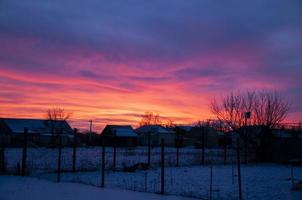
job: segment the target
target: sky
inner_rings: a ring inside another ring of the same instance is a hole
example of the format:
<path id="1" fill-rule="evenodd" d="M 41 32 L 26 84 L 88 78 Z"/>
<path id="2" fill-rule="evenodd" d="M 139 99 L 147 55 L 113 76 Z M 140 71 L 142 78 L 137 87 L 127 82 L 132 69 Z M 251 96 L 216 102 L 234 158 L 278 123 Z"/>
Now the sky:
<path id="1" fill-rule="evenodd" d="M 302 0 L 256 0 L 252 1 L 232 0 L 154 0 L 150 1 L 132 0 L 25 0 L 0 0 L 0 117 L 11 117 L 43 118 L 47 109 L 59 106 L 72 114 L 70 120 L 73 126 L 82 128 L 89 127 L 89 120 L 93 119 L 93 128 L 97 131 L 106 124 L 128 124 L 137 125 L 141 115 L 148 111 L 158 113 L 164 121 L 169 119 L 176 123 L 186 124 L 214 117 L 209 110 L 210 100 L 214 97 L 219 97 L 234 91 L 257 90 L 278 91 L 290 102 L 291 106 L 287 122 L 302 122 Z"/>

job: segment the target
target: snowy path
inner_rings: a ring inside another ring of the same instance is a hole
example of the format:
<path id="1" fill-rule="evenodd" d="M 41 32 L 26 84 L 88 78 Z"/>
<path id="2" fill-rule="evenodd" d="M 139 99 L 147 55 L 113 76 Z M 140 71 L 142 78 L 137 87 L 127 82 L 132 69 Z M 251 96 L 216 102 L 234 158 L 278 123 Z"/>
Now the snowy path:
<path id="1" fill-rule="evenodd" d="M 12 176 L 0 176 L 0 200 L 64 200 L 87 200 L 85 199 L 94 200 L 117 200 L 121 199 L 126 200 L 143 200 L 191 200 L 191 199 L 182 197 L 170 196 L 164 196 L 130 191 L 110 189 L 103 189 L 91 186 L 81 184 L 71 183 L 56 183 L 44 180 L 40 180 L 33 178 L 28 178 Z"/>

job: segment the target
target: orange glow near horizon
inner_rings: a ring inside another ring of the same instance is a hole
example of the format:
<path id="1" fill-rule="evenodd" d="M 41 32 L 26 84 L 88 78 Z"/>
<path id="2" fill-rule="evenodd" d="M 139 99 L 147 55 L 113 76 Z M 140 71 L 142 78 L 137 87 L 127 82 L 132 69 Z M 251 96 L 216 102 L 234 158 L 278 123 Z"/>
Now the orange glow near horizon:
<path id="1" fill-rule="evenodd" d="M 301 60 L 302 44 L 301 13 L 299 3 L 284 1 L 272 6 L 264 6 L 260 3 L 238 1 L 228 6 L 210 1 L 178 1 L 174 2 L 156 1 L 150 3 L 142 1 L 134 5 L 126 0 L 115 3 L 96 1 L 87 2 L 73 1 L 71 6 L 58 0 L 48 1 L 35 1 L 29 0 L 24 3 L 9 0 L 1 2 L 0 37 L 0 117 L 29 118 L 43 118 L 48 108 L 59 107 L 72 114 L 70 121 L 72 126 L 86 131 L 89 127 L 89 120 L 93 120 L 93 130 L 98 132 L 107 124 L 128 124 L 137 126 L 142 114 L 148 111 L 158 113 L 164 122 L 169 119 L 178 124 L 189 124 L 214 117 L 209 110 L 209 104 L 212 97 L 220 97 L 233 91 L 260 90 L 278 91 L 291 103 L 291 109 L 285 122 L 300 122 L 302 118 L 302 102 Z"/>
<path id="2" fill-rule="evenodd" d="M 0 96 L 1 106 L 1 111 L 0 115 L 3 117 L 32 118 L 43 118 L 47 109 L 54 107 L 59 107 L 63 108 L 68 112 L 72 113 L 70 120 L 74 126 L 84 129 L 88 129 L 88 122 L 91 118 L 94 122 L 94 128 L 98 130 L 107 124 L 130 124 L 137 127 L 141 115 L 147 111 L 151 111 L 159 114 L 164 122 L 169 119 L 178 124 L 189 124 L 198 120 L 206 119 L 211 117 L 207 107 L 207 97 L 194 95 L 180 91 L 181 86 L 173 84 L 160 85 L 155 83 L 151 86 L 147 86 L 146 91 L 130 91 L 120 88 L 104 88 L 96 83 L 92 83 L 86 80 L 61 80 L 50 79 L 50 83 L 48 81 L 49 77 L 38 76 L 34 77 L 16 74 L 4 73 L 0 71 L 0 76 L 6 76 L 17 81 L 21 81 L 26 83 L 30 83 L 30 86 L 9 84 L 1 85 L 1 88 L 10 93 L 9 91 L 18 91 L 22 97 L 8 99 L 7 97 Z M 35 85 L 41 83 L 50 84 L 59 84 L 62 88 L 53 88 L 43 87 Z"/>

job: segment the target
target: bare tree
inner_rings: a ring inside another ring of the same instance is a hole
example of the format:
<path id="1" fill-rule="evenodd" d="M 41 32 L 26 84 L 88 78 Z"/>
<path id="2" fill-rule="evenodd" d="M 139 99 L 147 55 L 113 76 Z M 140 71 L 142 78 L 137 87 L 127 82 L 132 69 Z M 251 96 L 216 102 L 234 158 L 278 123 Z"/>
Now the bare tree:
<path id="1" fill-rule="evenodd" d="M 284 120 L 289 110 L 289 103 L 283 99 L 281 95 L 275 92 L 254 92 L 248 91 L 245 93 L 238 92 L 236 93 L 232 92 L 221 99 L 219 102 L 214 98 L 211 103 L 210 107 L 213 114 L 221 121 L 229 125 L 230 129 L 235 130 L 240 128 L 246 125 L 246 118 L 245 114 L 249 112 L 251 113 L 250 120 L 250 125 L 258 125 L 265 126 L 269 128 L 273 128 Z"/>
<path id="2" fill-rule="evenodd" d="M 268 92 L 259 92 L 255 99 L 255 105 L 253 109 L 253 116 L 254 122 L 255 124 L 264 126 L 270 129 L 273 128 L 282 122 L 286 117 L 289 110 L 289 103 L 283 99 L 281 95 L 275 92 L 272 93 Z"/>
<path id="3" fill-rule="evenodd" d="M 63 122 L 70 118 L 71 114 L 72 113 L 67 113 L 64 109 L 56 107 L 57 108 L 48 109 L 46 113 L 46 122 L 49 127 L 50 125 L 52 137 L 53 136 L 56 134 L 59 134 L 59 129 L 61 128 L 62 122 Z"/>
<path id="4" fill-rule="evenodd" d="M 140 123 L 139 121 L 139 126 L 150 125 L 159 125 L 163 123 L 161 122 L 159 114 L 156 114 L 152 112 L 147 112 L 143 115 L 142 116 Z"/>
<path id="5" fill-rule="evenodd" d="M 236 93 L 232 92 L 230 94 L 222 98 L 219 102 L 214 98 L 211 103 L 210 107 L 212 112 L 218 119 L 218 120 L 228 124 L 229 128 L 233 130 L 239 129 L 239 128 L 243 126 L 244 120 L 244 115 L 243 110 L 246 105 L 244 96 L 240 93 Z"/>
<path id="6" fill-rule="evenodd" d="M 174 120 L 168 119 L 164 125 L 166 128 L 174 128 L 175 126 L 174 122 L 172 121 Z"/>

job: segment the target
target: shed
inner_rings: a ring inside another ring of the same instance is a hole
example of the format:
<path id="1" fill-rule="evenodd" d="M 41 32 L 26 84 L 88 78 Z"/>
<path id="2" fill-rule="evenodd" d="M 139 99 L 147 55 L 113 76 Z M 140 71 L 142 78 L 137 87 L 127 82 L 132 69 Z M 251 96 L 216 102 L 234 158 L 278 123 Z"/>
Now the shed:
<path id="1" fill-rule="evenodd" d="M 148 145 L 149 135 L 150 133 L 150 139 L 151 145 L 156 146 L 162 145 L 161 144 L 161 139 L 164 139 L 166 147 L 167 146 L 175 146 L 175 131 L 172 130 L 164 127 L 160 125 L 145 125 L 135 129 L 135 131 L 139 136 L 139 143 L 144 146 Z"/>
<path id="2" fill-rule="evenodd" d="M 137 146 L 138 142 L 138 136 L 134 131 L 131 125 L 107 125 L 106 126 L 101 133 L 104 143 L 107 146 L 114 146 L 112 145 L 121 146 L 126 146 L 130 147 Z"/>
<path id="3" fill-rule="evenodd" d="M 9 145 L 19 145 L 23 142 L 23 137 L 24 129 L 27 128 L 28 141 L 37 145 L 47 145 L 55 141 L 54 140 L 55 136 L 61 135 L 63 140 L 63 144 L 67 144 L 70 143 L 73 137 L 73 131 L 67 121 L 63 121 L 50 122 L 49 120 L 39 119 L 31 119 L 9 118 L 0 118 L 0 134 L 2 138 L 5 138 L 5 143 Z"/>

